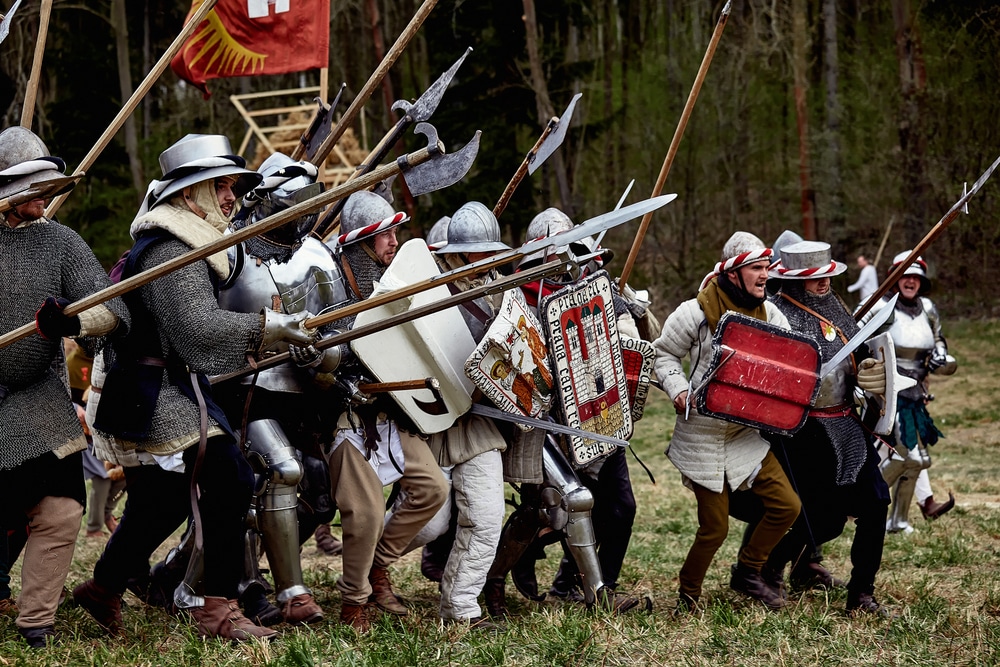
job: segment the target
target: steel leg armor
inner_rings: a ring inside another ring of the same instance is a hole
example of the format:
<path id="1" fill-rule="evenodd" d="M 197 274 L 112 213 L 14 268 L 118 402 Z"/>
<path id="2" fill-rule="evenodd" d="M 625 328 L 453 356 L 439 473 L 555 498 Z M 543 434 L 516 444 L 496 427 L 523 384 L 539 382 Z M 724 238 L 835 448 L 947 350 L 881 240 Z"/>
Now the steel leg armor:
<path id="1" fill-rule="evenodd" d="M 918 476 L 921 470 L 931 467 L 931 459 L 927 451 L 923 446 L 918 444 L 914 449 L 907 451 L 905 458 L 894 452 L 890 458 L 882 465 L 883 475 L 887 483 L 893 490 L 893 498 L 891 510 L 886 527 L 887 532 L 913 532 L 908 520 L 909 510 L 913 498 Z"/>

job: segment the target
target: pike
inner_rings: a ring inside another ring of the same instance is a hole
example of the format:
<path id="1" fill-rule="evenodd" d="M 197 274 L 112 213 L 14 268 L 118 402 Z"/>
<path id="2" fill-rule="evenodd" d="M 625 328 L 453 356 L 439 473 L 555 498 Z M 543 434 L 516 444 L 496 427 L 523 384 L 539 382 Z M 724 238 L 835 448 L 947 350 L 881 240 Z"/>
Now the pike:
<path id="1" fill-rule="evenodd" d="M 367 325 L 359 326 L 344 332 L 332 335 L 315 343 L 314 347 L 318 350 L 322 350 L 352 341 L 414 320 L 481 297 L 506 291 L 553 274 L 568 271 L 572 262 L 557 259 L 523 272 L 519 272 L 481 286 L 400 313 Z M 284 352 L 256 362 L 255 367 L 248 367 L 232 373 L 211 377 L 212 385 L 248 376 L 260 371 L 291 361 L 290 353 Z M 310 328 L 341 319 L 346 308 L 306 320 L 304 325 Z"/>
<path id="2" fill-rule="evenodd" d="M 24 191 L 16 193 L 0 200 L 0 214 L 35 199 L 47 199 L 55 192 L 70 184 L 78 181 L 86 175 L 83 171 L 68 176 L 58 177 L 30 187 Z"/>
<path id="3" fill-rule="evenodd" d="M 323 140 L 310 160 L 316 166 L 321 166 L 348 127 L 355 121 L 361 110 L 402 52 L 419 29 L 431 11 L 437 4 L 438 0 L 425 0 L 414 15 L 364 86 L 349 106 L 330 134 Z"/>
<path id="4" fill-rule="evenodd" d="M 371 172 L 386 156 L 392 148 L 412 125 L 428 121 L 439 106 L 445 92 L 454 78 L 459 68 L 472 50 L 468 46 L 462 56 L 447 70 L 412 104 L 404 100 L 398 100 L 390 107 L 394 111 L 402 111 L 403 115 L 347 180 L 350 181 Z M 318 234 L 328 241 L 336 227 L 335 221 L 347 200 L 342 200 L 331 206 L 317 225 Z"/>
<path id="5" fill-rule="evenodd" d="M 216 4 L 218 0 L 206 0 L 190 18 L 156 64 L 119 112 L 105 131 L 84 158 L 76 171 L 87 171 L 134 110 L 155 82 L 169 65 L 172 58 L 180 49 L 190 35 L 203 21 Z M 45 215 L 51 218 L 70 194 L 64 193 L 53 200 L 46 209 Z"/>
<path id="6" fill-rule="evenodd" d="M 541 135 L 532 148 L 527 154 L 503 192 L 493 210 L 494 215 L 499 218 L 507 206 L 514 192 L 526 174 L 533 174 L 563 142 L 569 127 L 576 104 L 582 93 L 576 93 L 561 116 L 553 116 L 548 122 Z"/>
<path id="7" fill-rule="evenodd" d="M 892 270 L 878 288 L 866 301 L 855 315 L 855 320 L 860 320 L 902 276 L 905 271 L 916 259 L 947 227 L 961 212 L 967 213 L 967 203 L 979 190 L 1000 164 L 1000 156 L 990 166 L 949 210 L 911 251 L 909 255 Z"/>
<path id="8" fill-rule="evenodd" d="M 291 158 L 297 161 L 302 159 L 304 154 L 308 160 L 314 156 L 319 146 L 331 132 L 333 117 L 347 84 L 343 82 L 334 100 L 330 105 L 326 105 L 321 97 L 314 98 L 318 105 L 317 111 L 292 153 Z"/>
<path id="9" fill-rule="evenodd" d="M 722 10 L 702 62 L 697 73 L 660 171 L 651 196 L 656 196 L 661 192 L 675 157 L 689 119 L 726 24 L 731 10 L 731 0 L 728 0 Z M 639 250 L 651 220 L 651 213 L 643 217 L 619 279 L 619 285 L 624 286 L 627 282 L 637 258 Z"/>
<path id="10" fill-rule="evenodd" d="M 555 422 L 534 418 L 523 415 L 508 412 L 488 406 L 474 403 L 470 409 L 470 413 L 502 421 L 531 426 L 556 433 L 574 436 L 605 443 L 613 444 L 620 447 L 629 447 L 629 441 L 568 426 Z"/>
<path id="11" fill-rule="evenodd" d="M 26 90 L 25 98 L 22 109 L 21 120 L 21 126 L 30 130 L 33 116 L 38 85 L 41 73 L 41 69 L 47 34 L 53 2 L 49 0 L 41 0 L 40 7 L 40 19 L 33 60 L 32 68 Z"/>
<path id="12" fill-rule="evenodd" d="M 446 154 L 443 144 L 438 140 L 436 129 L 426 122 L 415 127 L 415 132 L 428 137 L 429 145 L 390 164 L 380 167 L 366 176 L 332 189 L 288 208 L 259 222 L 207 244 L 66 306 L 64 313 L 71 316 L 115 298 L 175 270 L 249 239 L 277 228 L 307 213 L 317 210 L 357 191 L 371 187 L 388 177 L 402 173 L 410 189 L 417 195 L 452 185 L 468 171 L 478 151 L 480 132 L 464 147 L 456 153 Z M 0 337 L 0 349 L 35 332 L 35 324 L 31 322 Z"/>

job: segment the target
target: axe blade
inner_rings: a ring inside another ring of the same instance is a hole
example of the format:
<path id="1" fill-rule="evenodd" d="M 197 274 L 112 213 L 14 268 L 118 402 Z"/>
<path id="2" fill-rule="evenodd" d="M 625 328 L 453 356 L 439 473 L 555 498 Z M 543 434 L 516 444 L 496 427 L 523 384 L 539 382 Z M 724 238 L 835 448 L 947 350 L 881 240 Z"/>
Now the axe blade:
<path id="1" fill-rule="evenodd" d="M 555 129 L 549 134 L 538 149 L 534 157 L 528 164 L 528 170 L 529 174 L 533 174 L 563 142 L 571 122 L 576 103 L 583 93 L 577 93 L 573 98 L 561 116 L 560 116 Z"/>
<path id="2" fill-rule="evenodd" d="M 473 48 L 468 46 L 463 55 L 447 70 L 412 104 L 404 100 L 398 100 L 390 108 L 395 111 L 401 111 L 414 122 L 423 122 L 428 120 L 437 109 L 447 89 L 456 75 L 457 71 Z"/>
<path id="3" fill-rule="evenodd" d="M 481 131 L 477 130 L 475 135 L 469 143 L 458 151 L 450 154 L 440 154 L 417 166 L 402 170 L 402 177 L 410 191 L 415 196 L 436 191 L 452 185 L 460 181 L 469 171 L 478 153 L 481 135 Z M 428 124 L 424 123 L 417 127 L 415 131 L 420 132 Z"/>
<path id="4" fill-rule="evenodd" d="M 311 161 L 319 148 L 332 131 L 333 119 L 337 107 L 345 89 L 347 84 L 343 82 L 332 104 L 328 108 L 324 103 L 322 99 L 316 98 L 319 107 L 316 114 L 320 117 L 316 128 L 309 128 L 314 130 L 312 136 L 308 138 L 306 149 L 306 159 Z"/>

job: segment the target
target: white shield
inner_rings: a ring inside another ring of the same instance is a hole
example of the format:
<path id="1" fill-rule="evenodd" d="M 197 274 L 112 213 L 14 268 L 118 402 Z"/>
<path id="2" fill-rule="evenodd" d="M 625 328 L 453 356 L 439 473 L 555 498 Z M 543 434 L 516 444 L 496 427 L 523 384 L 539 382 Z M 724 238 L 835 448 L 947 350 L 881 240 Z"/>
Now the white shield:
<path id="1" fill-rule="evenodd" d="M 482 340 L 465 364 L 465 372 L 486 397 L 503 411 L 537 418 L 548 411 L 554 394 L 554 382 L 540 325 L 528 307 L 520 290 L 510 290 L 505 293 L 501 307 Z M 532 428 L 521 426 L 525 430 Z"/>
<path id="2" fill-rule="evenodd" d="M 874 358 L 884 362 L 886 374 L 886 396 L 874 396 L 879 406 L 880 416 L 873 430 L 877 433 L 883 435 L 888 435 L 892 433 L 896 414 L 898 393 L 915 385 L 917 380 L 903 375 L 898 372 L 893 340 L 887 331 L 866 341 L 868 346 Z"/>
<path id="3" fill-rule="evenodd" d="M 543 299 L 541 306 L 544 327 L 548 335 L 550 356 L 567 425 L 608 436 L 629 439 L 633 429 L 632 413 L 629 405 L 627 381 L 613 307 L 611 281 L 606 271 L 600 271 Z M 571 455 L 575 465 L 584 466 L 615 451 L 615 445 L 590 440 L 580 436 L 571 436 Z"/>
<path id="4" fill-rule="evenodd" d="M 350 348 L 379 383 L 436 377 L 440 384 L 441 401 L 427 389 L 389 392 L 421 431 L 426 434 L 441 432 L 452 426 L 457 418 L 469 410 L 474 384 L 464 373 L 464 363 L 477 346 L 458 308 L 452 307 L 353 341 Z M 376 294 L 425 280 L 439 274 L 436 262 L 422 239 L 413 239 L 402 245 L 380 282 Z M 368 325 L 451 296 L 448 286 L 442 285 L 361 313 L 357 317 L 354 327 Z"/>

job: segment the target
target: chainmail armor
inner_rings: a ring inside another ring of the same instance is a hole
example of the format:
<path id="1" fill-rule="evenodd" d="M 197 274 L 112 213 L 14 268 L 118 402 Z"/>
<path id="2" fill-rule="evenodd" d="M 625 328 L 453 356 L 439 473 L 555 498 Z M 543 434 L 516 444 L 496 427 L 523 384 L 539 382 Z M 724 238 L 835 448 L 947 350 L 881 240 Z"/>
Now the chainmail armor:
<path id="1" fill-rule="evenodd" d="M 374 290 L 373 284 L 380 280 L 385 271 L 386 267 L 375 261 L 365 250 L 364 246 L 368 241 L 361 241 L 342 247 L 342 255 L 348 264 L 360 292 L 360 299 L 352 299 L 352 303 L 369 298 Z M 357 315 L 333 322 L 333 328 L 343 331 L 352 328 Z M 352 288 L 351 295 L 355 296 Z"/>
<path id="2" fill-rule="evenodd" d="M 9 393 L 0 402 L 0 469 L 11 469 L 28 460 L 68 445 L 85 448 L 85 440 L 66 386 L 52 363 L 62 356 L 61 341 L 48 341 L 37 334 L 0 349 L 0 385 Z M 47 296 L 62 296 L 74 302 L 111 285 L 107 274 L 84 241 L 70 228 L 54 221 L 38 222 L 13 229 L 0 220 L 0 278 L 5 286 L 0 291 L 0 330 L 11 331 L 34 319 L 35 313 Z M 128 327 L 128 313 L 119 298 L 104 304 Z"/>
<path id="3" fill-rule="evenodd" d="M 866 459 L 868 447 L 868 441 L 859 421 L 853 414 L 841 417 L 810 417 L 825 433 L 834 451 L 837 463 L 836 479 L 839 486 L 854 484 Z M 859 331 L 859 327 L 840 298 L 831 290 L 821 297 L 804 291 L 804 281 L 784 280 L 781 291 L 826 318 L 839 328 L 848 339 Z M 819 346 L 822 362 L 832 358 L 845 344 L 837 334 L 831 342 L 824 337 L 816 317 L 781 297 L 780 293 L 770 299 L 787 318 L 792 330 L 812 336 Z M 795 443 L 801 446 L 815 446 L 815 443 Z M 843 396 L 845 404 L 851 400 L 851 395 Z"/>

